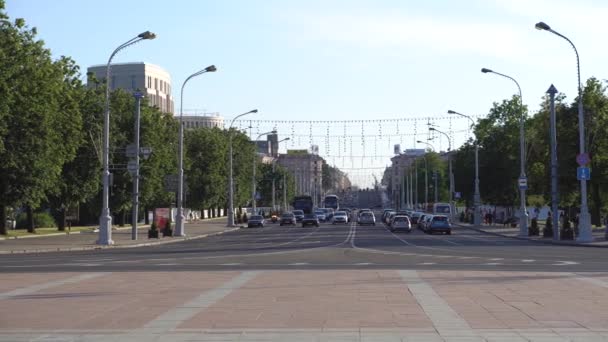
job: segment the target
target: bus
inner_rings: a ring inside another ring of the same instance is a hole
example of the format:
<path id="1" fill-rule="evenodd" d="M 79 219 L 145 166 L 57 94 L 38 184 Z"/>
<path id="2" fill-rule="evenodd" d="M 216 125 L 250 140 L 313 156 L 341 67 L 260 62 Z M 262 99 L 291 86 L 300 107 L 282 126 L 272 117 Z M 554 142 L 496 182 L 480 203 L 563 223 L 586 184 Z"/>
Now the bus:
<path id="1" fill-rule="evenodd" d="M 292 204 L 294 210 L 301 210 L 306 214 L 312 214 L 313 212 L 313 200 L 311 196 L 307 195 L 301 195 L 295 197 Z"/>
<path id="2" fill-rule="evenodd" d="M 441 214 L 445 215 L 450 216 L 450 204 L 448 203 L 430 203 L 427 205 L 427 209 L 426 211 L 431 214 Z"/>
<path id="3" fill-rule="evenodd" d="M 333 211 L 337 211 L 339 207 L 339 199 L 337 195 L 326 195 L 324 199 L 324 207 L 327 208 L 331 208 L 335 210 Z"/>

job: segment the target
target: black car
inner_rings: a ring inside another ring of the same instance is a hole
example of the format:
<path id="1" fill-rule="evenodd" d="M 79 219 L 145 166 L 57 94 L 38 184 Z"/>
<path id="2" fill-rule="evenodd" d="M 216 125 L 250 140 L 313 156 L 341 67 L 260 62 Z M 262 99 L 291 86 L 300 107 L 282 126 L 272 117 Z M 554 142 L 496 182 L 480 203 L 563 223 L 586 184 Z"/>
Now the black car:
<path id="1" fill-rule="evenodd" d="M 294 214 L 292 213 L 285 213 L 281 215 L 280 220 L 280 226 L 282 226 L 286 224 L 295 225 L 296 223 L 296 218 Z"/>
<path id="2" fill-rule="evenodd" d="M 248 222 L 248 226 L 249 228 L 254 227 L 264 227 L 265 220 L 264 220 L 263 216 L 259 215 L 253 215 L 249 218 Z"/>
<path id="3" fill-rule="evenodd" d="M 304 216 L 304 211 L 302 210 L 293 210 L 293 215 L 294 213 L 297 222 L 303 221 L 302 220 Z"/>
<path id="4" fill-rule="evenodd" d="M 318 217 L 314 214 L 305 214 L 301 222 L 302 222 L 302 227 L 304 227 L 308 225 L 313 225 L 317 227 L 319 227 L 319 222 Z"/>

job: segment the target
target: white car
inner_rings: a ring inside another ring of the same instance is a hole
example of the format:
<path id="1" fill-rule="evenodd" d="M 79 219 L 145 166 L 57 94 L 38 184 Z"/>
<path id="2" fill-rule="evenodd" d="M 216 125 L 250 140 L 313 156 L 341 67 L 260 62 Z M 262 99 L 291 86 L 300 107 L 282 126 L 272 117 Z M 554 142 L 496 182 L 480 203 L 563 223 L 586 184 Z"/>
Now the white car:
<path id="1" fill-rule="evenodd" d="M 342 223 L 344 224 L 348 223 L 348 217 L 345 211 L 337 211 L 333 216 L 332 220 L 332 224 Z"/>
<path id="2" fill-rule="evenodd" d="M 409 218 L 406 216 L 398 215 L 400 216 L 395 216 L 392 220 L 390 226 L 390 231 L 393 232 L 399 230 L 404 230 L 409 233 L 411 232 L 412 228 L 412 226 Z"/>
<path id="3" fill-rule="evenodd" d="M 369 211 L 368 213 L 367 211 L 361 213 L 358 218 L 358 224 L 361 225 L 374 225 L 375 227 L 375 217 L 373 213 L 374 212 Z"/>

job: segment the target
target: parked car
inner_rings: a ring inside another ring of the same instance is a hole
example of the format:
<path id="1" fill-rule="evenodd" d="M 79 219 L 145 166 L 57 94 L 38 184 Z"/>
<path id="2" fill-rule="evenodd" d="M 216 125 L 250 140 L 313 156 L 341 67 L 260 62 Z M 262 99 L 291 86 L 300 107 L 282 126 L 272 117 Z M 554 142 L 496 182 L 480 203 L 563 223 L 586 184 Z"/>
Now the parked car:
<path id="1" fill-rule="evenodd" d="M 334 215 L 332 220 L 332 224 L 343 223 L 345 224 L 348 223 L 348 216 L 346 212 L 344 211 L 336 211 Z"/>
<path id="2" fill-rule="evenodd" d="M 297 222 L 301 222 L 304 217 L 304 213 L 303 210 L 293 210 L 293 215 L 294 213 Z"/>
<path id="3" fill-rule="evenodd" d="M 304 227 L 308 225 L 313 225 L 317 227 L 319 227 L 319 221 L 317 215 L 313 214 L 305 214 L 301 222 L 303 228 Z"/>
<path id="4" fill-rule="evenodd" d="M 367 225 L 367 224 L 376 226 L 375 225 L 375 217 L 372 211 L 367 211 L 359 214 L 358 223 L 360 225 Z"/>
<path id="5" fill-rule="evenodd" d="M 325 210 L 321 209 L 316 209 L 314 212 L 315 216 L 316 215 L 320 222 L 325 222 L 327 217 L 326 214 Z"/>
<path id="6" fill-rule="evenodd" d="M 264 227 L 265 221 L 262 215 L 252 215 L 248 220 L 248 228 L 257 227 Z"/>
<path id="7" fill-rule="evenodd" d="M 425 226 L 427 233 L 432 234 L 437 231 L 450 235 L 451 233 L 451 224 L 448 217 L 444 215 L 434 215 Z"/>
<path id="8" fill-rule="evenodd" d="M 390 227 L 390 231 L 393 232 L 399 230 L 404 230 L 409 233 L 411 232 L 412 228 L 412 226 L 410 220 L 407 216 L 401 215 L 397 216 L 395 216 L 391 222 Z"/>
<path id="9" fill-rule="evenodd" d="M 391 220 L 395 215 L 396 217 L 396 213 L 395 211 L 391 211 L 386 213 L 383 219 L 383 223 L 390 226 Z"/>
<path id="10" fill-rule="evenodd" d="M 296 225 L 296 218 L 294 214 L 290 212 L 288 213 L 284 213 L 281 215 L 280 222 L 280 226 L 282 226 L 286 224 L 295 225 Z"/>

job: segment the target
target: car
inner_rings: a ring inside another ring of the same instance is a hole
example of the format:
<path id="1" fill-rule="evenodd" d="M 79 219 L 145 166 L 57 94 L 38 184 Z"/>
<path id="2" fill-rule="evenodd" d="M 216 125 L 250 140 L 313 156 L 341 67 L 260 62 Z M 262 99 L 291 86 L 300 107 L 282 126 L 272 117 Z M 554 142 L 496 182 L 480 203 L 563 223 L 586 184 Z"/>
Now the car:
<path id="1" fill-rule="evenodd" d="M 265 223 L 263 216 L 259 215 L 252 215 L 248 220 L 248 228 L 256 227 L 260 227 L 263 228 Z"/>
<path id="2" fill-rule="evenodd" d="M 334 209 L 332 208 L 323 208 L 323 209 L 325 212 L 325 218 L 328 222 L 329 221 L 333 218 L 334 213 Z"/>
<path id="3" fill-rule="evenodd" d="M 444 233 L 451 236 L 451 224 L 448 217 L 444 215 L 434 215 L 427 223 L 425 226 L 427 233 L 432 234 L 437 231 Z"/>
<path id="4" fill-rule="evenodd" d="M 419 218 L 417 226 L 419 226 L 417 227 L 423 231 L 426 231 L 426 226 L 433 215 L 429 214 L 425 214 Z"/>
<path id="5" fill-rule="evenodd" d="M 317 227 L 319 227 L 319 221 L 317 215 L 313 214 L 305 214 L 301 222 L 303 228 L 304 227 L 308 225 L 313 225 Z"/>
<path id="6" fill-rule="evenodd" d="M 320 222 L 325 222 L 327 217 L 326 214 L 325 210 L 321 209 L 316 209 L 314 212 L 315 216 L 316 214 Z"/>
<path id="7" fill-rule="evenodd" d="M 391 212 L 386 212 L 383 217 L 383 223 L 387 224 L 385 225 L 390 225 L 391 221 L 391 220 L 396 214 L 396 212 L 394 211 L 389 211 Z"/>
<path id="8" fill-rule="evenodd" d="M 384 223 L 387 217 L 388 217 L 389 213 L 395 211 L 392 209 L 384 209 L 381 217 L 381 218 Z"/>
<path id="9" fill-rule="evenodd" d="M 348 222 L 348 216 L 346 212 L 344 211 L 337 211 L 334 215 L 332 220 L 332 224 L 342 223 L 347 224 Z"/>
<path id="10" fill-rule="evenodd" d="M 366 212 L 360 213 L 357 224 L 358 223 L 360 225 L 367 225 L 367 224 L 376 226 L 375 225 L 375 217 L 373 213 L 374 212 L 368 211 L 370 212 Z"/>
<path id="11" fill-rule="evenodd" d="M 413 212 L 410 217 L 411 219 L 411 223 L 413 224 L 417 224 L 419 219 L 424 213 L 418 212 Z"/>
<path id="12" fill-rule="evenodd" d="M 295 217 L 297 222 L 301 222 L 304 216 L 304 214 L 303 210 L 293 210 L 292 214 L 293 213 Z"/>
<path id="13" fill-rule="evenodd" d="M 286 224 L 295 225 L 296 225 L 296 218 L 294 214 L 290 212 L 286 213 L 284 213 L 281 215 L 280 222 L 280 226 L 282 226 Z"/>
<path id="14" fill-rule="evenodd" d="M 411 232 L 412 228 L 412 226 L 410 220 L 408 216 L 402 215 L 397 215 L 399 216 L 395 216 L 391 222 L 390 227 L 390 231 L 393 232 L 397 230 L 404 230 L 409 233 Z"/>

